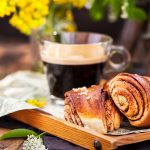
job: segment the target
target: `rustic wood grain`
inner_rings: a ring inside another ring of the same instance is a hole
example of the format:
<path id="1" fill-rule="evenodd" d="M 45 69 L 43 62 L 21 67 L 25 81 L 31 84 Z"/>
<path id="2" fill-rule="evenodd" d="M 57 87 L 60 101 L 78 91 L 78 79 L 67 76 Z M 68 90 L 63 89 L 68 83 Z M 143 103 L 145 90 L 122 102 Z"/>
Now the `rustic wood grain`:
<path id="1" fill-rule="evenodd" d="M 25 139 L 19 138 L 16 138 L 12 139 L 4 140 L 0 141 L 0 150 L 22 150 L 22 144 L 24 140 Z M 0 128 L 0 135 L 1 135 L 7 132 L 8 131 L 10 130 L 4 128 Z"/>
<path id="2" fill-rule="evenodd" d="M 13 42 L 8 41 L 4 42 L 0 42 L 0 78 L 6 75 L 14 72 L 20 70 L 31 70 L 34 65 L 35 65 L 36 61 L 35 54 L 36 56 L 35 52 L 32 51 L 29 43 Z"/>
<path id="3" fill-rule="evenodd" d="M 150 139 L 150 132 L 145 133 L 133 134 L 126 135 L 122 136 L 109 136 L 101 134 L 98 133 L 88 129 L 83 128 L 65 121 L 59 119 L 52 116 L 48 114 L 45 114 L 36 110 L 22 110 L 24 111 L 19 111 L 11 114 L 10 116 L 15 119 L 30 125 L 34 127 L 49 133 L 63 139 L 75 144 L 91 150 L 95 149 L 93 145 L 94 140 L 96 140 L 100 141 L 103 150 L 111 149 L 115 149 L 119 146 L 135 143 L 143 141 L 148 140 Z"/>

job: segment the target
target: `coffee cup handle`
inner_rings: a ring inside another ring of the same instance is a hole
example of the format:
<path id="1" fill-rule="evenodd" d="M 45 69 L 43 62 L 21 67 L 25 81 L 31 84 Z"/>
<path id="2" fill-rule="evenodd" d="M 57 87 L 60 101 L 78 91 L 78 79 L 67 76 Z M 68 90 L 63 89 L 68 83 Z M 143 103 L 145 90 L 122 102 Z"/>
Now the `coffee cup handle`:
<path id="1" fill-rule="evenodd" d="M 126 48 L 122 46 L 112 45 L 110 48 L 109 55 L 108 53 L 109 57 L 107 63 L 109 66 L 110 67 L 106 67 L 108 68 L 104 70 L 104 74 L 107 73 L 115 72 L 119 72 L 123 71 L 127 68 L 131 61 L 131 56 L 129 52 Z M 121 62 L 119 61 L 119 63 L 114 61 L 113 59 L 112 61 L 113 56 L 117 55 L 115 54 L 119 54 L 120 56 L 120 57 L 117 58 L 120 59 L 121 56 L 121 59 L 122 59 Z"/>

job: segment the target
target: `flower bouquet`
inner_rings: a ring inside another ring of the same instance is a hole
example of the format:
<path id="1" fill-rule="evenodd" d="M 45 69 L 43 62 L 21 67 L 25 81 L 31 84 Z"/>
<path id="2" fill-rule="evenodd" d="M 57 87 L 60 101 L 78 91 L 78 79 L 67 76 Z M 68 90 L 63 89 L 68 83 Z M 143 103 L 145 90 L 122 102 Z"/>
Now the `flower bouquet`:
<path id="1" fill-rule="evenodd" d="M 10 16 L 9 23 L 23 33 L 27 35 L 31 34 L 32 31 L 35 30 L 39 29 L 46 33 L 50 33 L 54 31 L 75 31 L 77 28 L 74 20 L 73 13 L 74 8 L 78 9 L 85 8 L 89 10 L 89 14 L 92 18 L 94 20 L 99 20 L 103 18 L 105 13 L 107 12 L 109 20 L 113 21 L 117 19 L 118 17 L 131 19 L 134 20 L 142 20 L 146 19 L 146 13 L 142 9 L 137 6 L 137 1 L 135 0 L 121 0 L 123 1 L 117 0 L 37 0 L 39 1 L 33 0 L 1 0 L 0 3 L 0 17 L 9 16 Z"/>

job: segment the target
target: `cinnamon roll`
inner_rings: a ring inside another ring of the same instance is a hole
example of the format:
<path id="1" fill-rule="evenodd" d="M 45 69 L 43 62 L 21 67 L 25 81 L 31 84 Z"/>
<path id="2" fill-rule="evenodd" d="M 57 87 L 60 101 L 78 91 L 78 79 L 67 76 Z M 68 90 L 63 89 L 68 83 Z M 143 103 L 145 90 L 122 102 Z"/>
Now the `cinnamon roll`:
<path id="1" fill-rule="evenodd" d="M 150 78 L 141 76 L 136 74 L 121 73 L 112 79 L 108 84 L 108 86 L 109 92 L 114 102 L 121 112 L 127 117 L 129 121 L 132 126 L 141 127 L 146 127 L 150 126 Z"/>
<path id="2" fill-rule="evenodd" d="M 120 127 L 121 119 L 120 113 L 114 104 L 112 100 L 107 94 L 107 92 L 103 90 L 100 86 L 91 86 L 90 88 L 86 88 L 86 87 L 74 89 L 65 93 L 65 106 L 64 108 L 65 116 L 64 116 L 66 120 L 75 124 L 81 126 L 87 127 L 95 130 L 101 133 L 107 133 L 108 131 L 112 131 Z"/>

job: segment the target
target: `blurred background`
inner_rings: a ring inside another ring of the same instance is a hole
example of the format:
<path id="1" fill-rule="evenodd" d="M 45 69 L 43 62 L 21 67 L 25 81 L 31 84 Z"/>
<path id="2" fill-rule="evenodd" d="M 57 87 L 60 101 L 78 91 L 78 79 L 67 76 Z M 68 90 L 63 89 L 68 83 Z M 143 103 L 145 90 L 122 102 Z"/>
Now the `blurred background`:
<path id="1" fill-rule="evenodd" d="M 22 0 L 18 1 L 12 0 L 1 0 L 0 3 L 0 76 L 1 78 L 10 73 L 14 72 L 18 70 L 23 70 L 30 69 L 38 71 L 39 67 L 39 54 L 36 41 L 36 37 L 39 31 L 47 35 L 55 31 L 59 32 L 64 31 L 88 31 L 102 33 L 110 35 L 114 38 L 114 44 L 124 45 L 130 52 L 132 57 L 132 63 L 126 71 L 143 74 L 150 75 L 150 6 L 150 0 L 121 0 L 67 0 L 39 0 L 38 2 L 34 0 Z"/>

